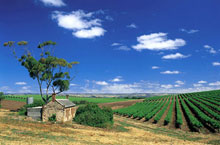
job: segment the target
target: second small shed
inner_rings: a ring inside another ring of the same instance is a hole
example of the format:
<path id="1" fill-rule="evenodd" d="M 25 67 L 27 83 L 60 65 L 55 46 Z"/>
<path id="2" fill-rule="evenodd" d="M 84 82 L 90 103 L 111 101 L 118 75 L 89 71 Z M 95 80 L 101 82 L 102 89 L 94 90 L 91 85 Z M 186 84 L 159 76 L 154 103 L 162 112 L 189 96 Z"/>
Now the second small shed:
<path id="1" fill-rule="evenodd" d="M 52 116 L 54 114 L 56 114 L 56 121 L 60 122 L 73 121 L 71 120 L 75 117 L 76 109 L 75 104 L 68 100 L 70 99 L 66 98 L 68 99 L 56 99 L 54 94 L 53 96 L 52 94 L 52 101 L 43 106 L 42 119 L 42 121 L 48 121 L 48 118 Z"/>

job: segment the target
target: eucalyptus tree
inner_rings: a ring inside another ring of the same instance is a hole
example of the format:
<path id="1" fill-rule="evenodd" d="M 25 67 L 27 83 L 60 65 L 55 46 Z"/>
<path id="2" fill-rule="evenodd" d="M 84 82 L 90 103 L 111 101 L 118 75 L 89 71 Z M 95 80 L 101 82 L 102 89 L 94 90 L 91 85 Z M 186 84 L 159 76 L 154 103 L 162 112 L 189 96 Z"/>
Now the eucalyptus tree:
<path id="1" fill-rule="evenodd" d="M 54 95 L 56 95 L 68 90 L 70 85 L 70 81 L 72 81 L 74 77 L 75 76 L 71 76 L 70 71 L 73 67 L 75 65 L 80 63 L 76 61 L 70 62 L 62 58 L 59 58 L 53 55 L 54 48 L 56 44 L 56 42 L 51 41 L 47 41 L 42 43 L 37 46 L 37 48 L 41 50 L 39 56 L 35 57 L 36 56 L 31 53 L 31 51 L 28 47 L 28 42 L 26 41 L 21 41 L 16 43 L 13 41 L 9 41 L 4 43 L 4 46 L 9 48 L 12 52 L 15 57 L 20 63 L 22 66 L 26 68 L 29 73 L 29 75 L 32 79 L 37 80 L 42 100 L 46 103 L 48 103 L 50 98 L 51 98 L 51 94 L 49 92 L 50 89 L 52 91 Z M 21 47 L 25 50 L 24 51 L 19 57 L 16 51 L 17 47 Z M 47 87 L 45 88 L 42 87 Z"/>

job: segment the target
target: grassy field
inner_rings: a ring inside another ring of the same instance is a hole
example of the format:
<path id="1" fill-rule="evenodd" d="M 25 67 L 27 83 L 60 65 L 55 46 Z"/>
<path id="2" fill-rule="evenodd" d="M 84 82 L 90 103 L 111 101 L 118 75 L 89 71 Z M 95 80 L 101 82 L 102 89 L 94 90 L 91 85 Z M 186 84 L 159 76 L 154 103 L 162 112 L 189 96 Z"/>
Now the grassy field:
<path id="1" fill-rule="evenodd" d="M 33 121 L 23 116 L 18 116 L 15 112 L 11 112 L 4 110 L 0 110 L 0 144 L 55 144 L 67 144 L 82 145 L 86 144 L 95 145 L 107 145 L 111 144 L 118 145 L 132 145 L 136 144 L 143 145 L 160 145 L 158 144 L 167 145 L 190 145 L 213 144 L 219 144 L 220 134 L 203 134 L 194 132 L 190 133 L 179 130 L 172 130 L 162 127 L 158 127 L 154 124 L 150 124 L 128 118 L 122 117 L 115 115 L 114 118 L 115 123 L 113 127 L 108 129 L 104 129 L 85 126 L 74 123 L 69 123 L 61 124 L 57 123 L 55 124 Z"/>
<path id="2" fill-rule="evenodd" d="M 116 102 L 123 101 L 134 100 L 132 99 L 115 98 L 97 98 L 81 97 L 76 97 L 70 96 L 69 99 L 71 101 L 85 101 L 93 103 L 105 103 Z M 40 95 L 9 95 L 11 96 L 6 96 L 5 100 L 12 100 L 17 101 L 26 102 L 26 98 L 29 97 L 34 97 L 34 99 L 41 99 Z M 60 99 L 64 99 L 67 97 L 63 96 L 58 96 L 55 98 Z"/>

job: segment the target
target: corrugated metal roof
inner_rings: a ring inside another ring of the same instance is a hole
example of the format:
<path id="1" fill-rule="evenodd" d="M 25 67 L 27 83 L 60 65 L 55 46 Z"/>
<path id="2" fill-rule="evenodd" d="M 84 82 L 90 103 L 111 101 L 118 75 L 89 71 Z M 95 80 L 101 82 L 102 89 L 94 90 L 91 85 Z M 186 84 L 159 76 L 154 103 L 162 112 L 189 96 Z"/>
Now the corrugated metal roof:
<path id="1" fill-rule="evenodd" d="M 56 99 L 56 101 L 66 108 L 75 106 L 76 105 L 67 99 Z"/>

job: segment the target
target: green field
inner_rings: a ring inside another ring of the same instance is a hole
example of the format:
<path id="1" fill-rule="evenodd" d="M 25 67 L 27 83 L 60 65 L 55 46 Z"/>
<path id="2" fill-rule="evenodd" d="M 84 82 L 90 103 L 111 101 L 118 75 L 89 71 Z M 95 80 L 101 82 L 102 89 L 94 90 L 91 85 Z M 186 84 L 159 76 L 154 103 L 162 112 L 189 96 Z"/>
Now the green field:
<path id="1" fill-rule="evenodd" d="M 220 90 L 216 90 L 214 91 L 201 92 L 193 93 L 179 94 L 177 95 L 163 96 L 146 98 L 145 101 L 128 107 L 114 110 L 117 114 L 138 119 L 144 118 L 146 122 L 147 121 L 154 122 L 152 123 L 163 125 L 174 126 L 177 128 L 188 128 L 192 131 L 216 132 L 220 132 Z"/>
<path id="2" fill-rule="evenodd" d="M 131 99 L 115 98 L 98 98 L 82 97 L 76 97 L 70 96 L 69 99 L 71 101 L 77 101 L 77 102 L 81 101 L 85 101 L 93 103 L 106 103 L 115 102 L 124 101 L 133 100 Z M 40 95 L 11 95 L 9 96 L 5 96 L 5 100 L 12 100 L 17 101 L 26 102 L 26 98 L 29 97 L 34 97 L 35 100 L 39 100 L 41 99 Z M 57 99 L 64 99 L 67 97 L 63 96 L 56 96 Z"/>

